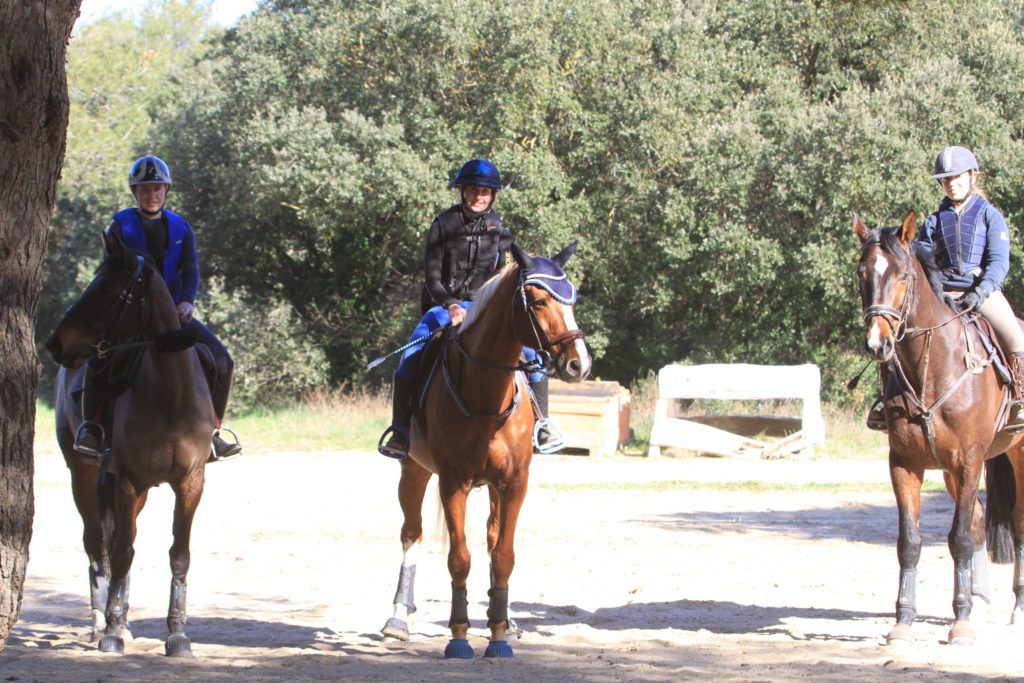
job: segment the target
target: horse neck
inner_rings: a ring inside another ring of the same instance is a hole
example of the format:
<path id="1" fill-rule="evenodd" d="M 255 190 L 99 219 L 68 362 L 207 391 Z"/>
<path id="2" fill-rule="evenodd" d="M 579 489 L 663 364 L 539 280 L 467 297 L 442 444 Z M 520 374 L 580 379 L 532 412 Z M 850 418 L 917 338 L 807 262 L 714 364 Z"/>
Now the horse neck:
<path id="1" fill-rule="evenodd" d="M 945 302 L 938 297 L 931 287 L 924 268 L 914 258 L 913 267 L 916 277 L 915 291 L 907 316 L 908 331 L 897 345 L 898 352 L 904 372 L 912 383 L 921 386 L 922 380 L 930 382 L 941 382 L 943 377 L 962 359 L 963 324 L 953 319 L 955 314 Z"/>
<path id="2" fill-rule="evenodd" d="M 471 324 L 459 332 L 459 338 L 463 347 L 472 358 L 489 364 L 509 367 L 517 364 L 524 344 L 515 337 L 512 324 L 513 302 L 517 277 L 512 270 L 482 305 L 487 308 L 478 312 Z M 494 392 L 510 389 L 513 378 L 513 373 L 484 366 L 470 361 L 463 364 L 464 377 L 472 376 L 475 384 L 494 388 Z"/>
<path id="3" fill-rule="evenodd" d="M 149 363 L 159 380 L 161 391 L 167 392 L 167 397 L 171 402 L 178 404 L 195 393 L 200 384 L 206 385 L 197 381 L 197 374 L 194 370 L 197 363 L 193 349 L 189 348 L 182 351 L 165 352 L 150 350 L 148 354 Z M 177 310 L 177 306 L 163 282 L 161 275 L 154 271 L 149 279 L 149 285 L 146 295 L 149 299 L 151 310 L 143 331 L 143 336 L 150 339 L 161 333 L 180 329 L 181 325 Z"/>

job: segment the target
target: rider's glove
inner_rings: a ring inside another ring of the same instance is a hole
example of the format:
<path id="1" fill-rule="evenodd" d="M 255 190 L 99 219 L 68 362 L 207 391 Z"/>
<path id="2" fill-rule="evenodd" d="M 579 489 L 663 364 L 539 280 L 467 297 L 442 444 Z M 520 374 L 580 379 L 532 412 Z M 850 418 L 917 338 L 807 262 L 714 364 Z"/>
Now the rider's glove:
<path id="1" fill-rule="evenodd" d="M 989 295 L 987 289 L 980 285 L 965 294 L 961 300 L 961 303 L 964 308 L 974 308 L 976 311 Z"/>

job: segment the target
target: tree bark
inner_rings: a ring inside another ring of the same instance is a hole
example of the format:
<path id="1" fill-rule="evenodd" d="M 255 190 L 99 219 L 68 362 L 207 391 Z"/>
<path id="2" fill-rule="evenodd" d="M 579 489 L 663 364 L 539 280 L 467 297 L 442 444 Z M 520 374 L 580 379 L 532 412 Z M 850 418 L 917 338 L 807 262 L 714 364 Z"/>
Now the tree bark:
<path id="1" fill-rule="evenodd" d="M 66 83 L 65 62 L 68 40 L 82 0 L 5 0 L 0 3 L 0 587 L 0 654 L 20 612 L 34 508 L 32 483 L 34 422 L 40 363 L 35 350 L 34 331 L 48 227 L 64 156 L 69 102 Z"/>

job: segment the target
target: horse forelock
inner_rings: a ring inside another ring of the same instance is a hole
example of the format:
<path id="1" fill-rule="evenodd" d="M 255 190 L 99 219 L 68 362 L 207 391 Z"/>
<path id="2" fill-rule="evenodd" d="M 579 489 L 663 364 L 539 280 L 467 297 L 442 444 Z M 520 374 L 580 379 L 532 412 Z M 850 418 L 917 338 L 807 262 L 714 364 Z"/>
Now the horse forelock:
<path id="1" fill-rule="evenodd" d="M 501 288 L 502 284 L 511 277 L 511 273 L 518 271 L 518 264 L 510 263 L 490 277 L 478 291 L 464 321 L 461 326 L 464 329 L 468 328 L 473 322 L 482 316 L 490 301 Z"/>
<path id="2" fill-rule="evenodd" d="M 936 297 L 942 300 L 944 295 L 940 274 L 940 270 L 936 263 L 933 252 L 924 244 L 916 240 L 910 242 L 909 249 L 905 248 L 899 235 L 901 228 L 898 226 L 878 228 L 874 233 L 874 240 L 869 240 L 867 244 L 877 241 L 884 251 L 894 257 L 899 265 L 908 268 L 912 266 L 911 261 L 915 259 L 920 264 L 926 275 L 929 285 Z"/>

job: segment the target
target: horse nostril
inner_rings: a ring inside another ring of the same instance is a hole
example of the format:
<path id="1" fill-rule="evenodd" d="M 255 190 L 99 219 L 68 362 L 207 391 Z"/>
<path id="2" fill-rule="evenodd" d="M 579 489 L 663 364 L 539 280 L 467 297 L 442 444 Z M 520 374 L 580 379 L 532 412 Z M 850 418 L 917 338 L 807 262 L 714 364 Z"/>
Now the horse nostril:
<path id="1" fill-rule="evenodd" d="M 60 340 L 56 336 L 52 336 L 45 341 L 45 346 L 52 356 L 57 357 L 60 351 Z"/>
<path id="2" fill-rule="evenodd" d="M 578 359 L 571 359 L 567 364 L 567 371 L 573 376 L 580 374 L 582 365 L 581 361 Z"/>

